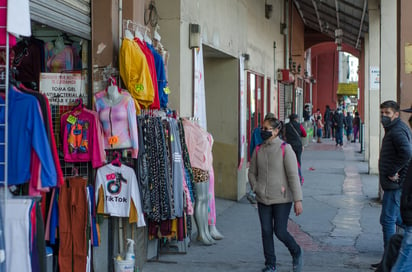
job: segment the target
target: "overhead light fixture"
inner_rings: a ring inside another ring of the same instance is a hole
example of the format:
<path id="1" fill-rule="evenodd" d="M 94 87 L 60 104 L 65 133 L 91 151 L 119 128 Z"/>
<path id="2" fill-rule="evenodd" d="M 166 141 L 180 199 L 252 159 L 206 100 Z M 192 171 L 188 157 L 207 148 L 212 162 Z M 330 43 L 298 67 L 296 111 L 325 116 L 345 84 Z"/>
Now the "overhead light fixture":
<path id="1" fill-rule="evenodd" d="M 269 4 L 266 3 L 265 6 L 265 17 L 266 19 L 270 19 L 272 16 L 273 9 L 273 5 Z"/>
<path id="2" fill-rule="evenodd" d="M 191 49 L 200 47 L 200 25 L 198 24 L 189 24 L 189 48 Z"/>

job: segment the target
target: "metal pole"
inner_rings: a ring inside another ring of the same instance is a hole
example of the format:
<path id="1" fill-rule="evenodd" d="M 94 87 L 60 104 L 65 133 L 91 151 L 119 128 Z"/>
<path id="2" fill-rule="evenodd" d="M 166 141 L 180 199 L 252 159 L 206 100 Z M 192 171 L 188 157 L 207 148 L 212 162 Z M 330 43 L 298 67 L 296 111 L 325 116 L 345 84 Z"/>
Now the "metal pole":
<path id="1" fill-rule="evenodd" d="M 363 123 L 361 123 L 359 134 L 360 149 L 359 153 L 362 153 L 364 150 L 364 130 L 365 124 Z"/>

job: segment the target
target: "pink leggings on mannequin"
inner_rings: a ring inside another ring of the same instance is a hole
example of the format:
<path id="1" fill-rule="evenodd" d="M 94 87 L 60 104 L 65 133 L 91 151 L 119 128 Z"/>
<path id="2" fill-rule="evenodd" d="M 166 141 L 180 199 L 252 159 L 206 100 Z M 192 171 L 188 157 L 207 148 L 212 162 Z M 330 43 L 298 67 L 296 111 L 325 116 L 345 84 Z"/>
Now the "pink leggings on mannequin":
<path id="1" fill-rule="evenodd" d="M 215 202 L 214 183 L 214 170 L 212 166 L 209 172 L 209 184 L 208 203 L 208 225 L 216 226 L 216 215 Z"/>

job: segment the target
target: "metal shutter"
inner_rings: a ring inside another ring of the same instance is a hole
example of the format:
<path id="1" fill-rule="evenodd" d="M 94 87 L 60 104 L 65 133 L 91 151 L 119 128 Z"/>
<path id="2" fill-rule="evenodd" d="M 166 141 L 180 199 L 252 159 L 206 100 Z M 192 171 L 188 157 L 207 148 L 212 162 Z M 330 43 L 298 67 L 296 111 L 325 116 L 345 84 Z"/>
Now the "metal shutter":
<path id="1" fill-rule="evenodd" d="M 30 12 L 32 20 L 49 26 L 86 39 L 91 40 L 90 0 L 30 0 Z"/>
<path id="2" fill-rule="evenodd" d="M 285 118 L 285 86 L 283 83 L 279 83 L 279 89 L 278 87 L 279 92 L 278 103 L 279 120 L 282 120 L 282 122 Z"/>

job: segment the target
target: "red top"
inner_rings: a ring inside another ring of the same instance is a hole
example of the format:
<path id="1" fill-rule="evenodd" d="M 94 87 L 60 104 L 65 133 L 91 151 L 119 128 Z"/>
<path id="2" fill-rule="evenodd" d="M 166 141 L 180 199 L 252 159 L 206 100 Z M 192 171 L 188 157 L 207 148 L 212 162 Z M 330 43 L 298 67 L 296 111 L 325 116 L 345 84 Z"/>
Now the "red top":
<path id="1" fill-rule="evenodd" d="M 301 135 L 302 137 L 306 137 L 307 135 L 307 134 L 302 124 L 300 124 Z"/>
<path id="2" fill-rule="evenodd" d="M 160 105 L 158 89 L 157 80 L 156 70 L 153 53 L 151 51 L 144 42 L 137 38 L 133 39 L 135 40 L 144 54 L 146 58 L 148 64 L 152 82 L 154 90 L 154 98 L 153 102 L 150 106 L 150 109 L 160 109 Z"/>

